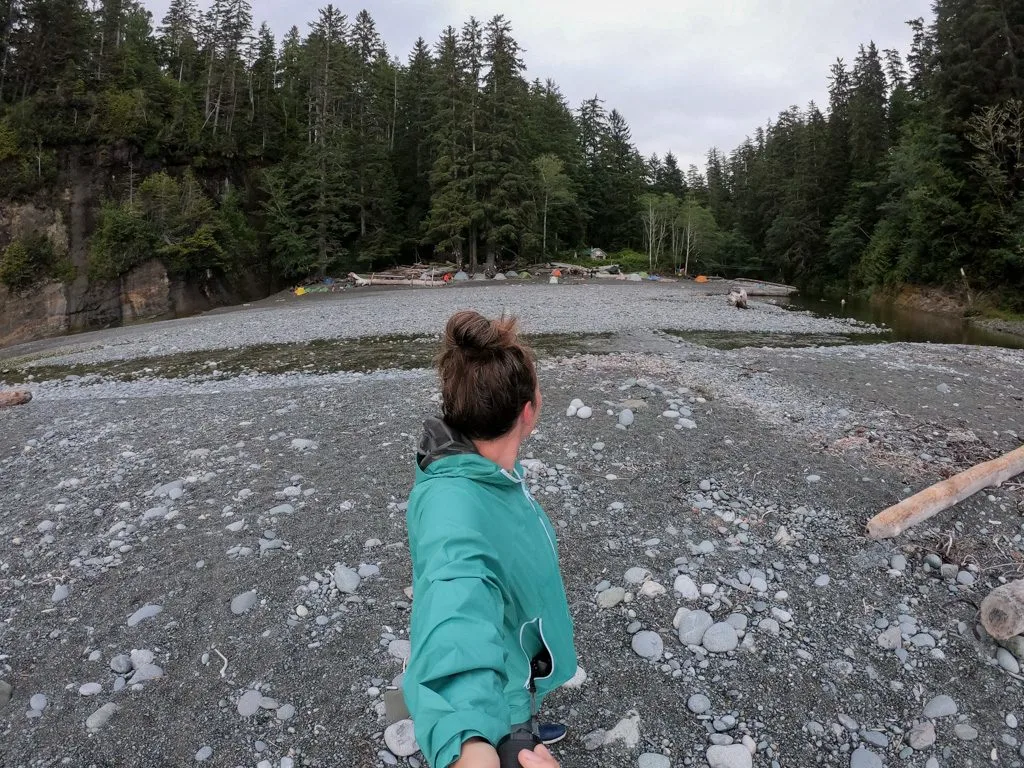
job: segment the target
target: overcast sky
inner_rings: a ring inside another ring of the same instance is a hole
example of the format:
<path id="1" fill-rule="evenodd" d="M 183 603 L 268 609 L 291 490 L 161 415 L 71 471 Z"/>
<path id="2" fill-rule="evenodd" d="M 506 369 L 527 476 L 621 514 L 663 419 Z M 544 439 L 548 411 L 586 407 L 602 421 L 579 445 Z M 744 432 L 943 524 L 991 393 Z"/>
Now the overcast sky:
<path id="1" fill-rule="evenodd" d="M 417 36 L 433 43 L 447 24 L 459 27 L 472 14 L 483 20 L 502 12 L 513 22 L 515 37 L 524 49 L 529 78 L 554 78 L 573 105 L 596 94 L 626 117 L 638 148 L 646 155 L 674 151 L 684 168 L 691 162 L 701 165 L 709 146 L 731 150 L 756 128 L 793 103 L 804 107 L 811 99 L 827 104 L 827 68 L 839 55 L 851 62 L 860 43 L 874 40 L 879 48 L 907 49 L 911 35 L 904 21 L 921 16 L 931 18 L 931 0 L 539 0 L 365 0 L 358 4 L 335 3 L 351 19 L 364 7 L 370 11 L 391 53 L 405 61 Z M 252 0 L 255 23 L 267 20 L 279 38 L 295 24 L 304 35 L 322 3 L 315 0 Z M 147 0 L 158 26 L 168 0 Z"/>

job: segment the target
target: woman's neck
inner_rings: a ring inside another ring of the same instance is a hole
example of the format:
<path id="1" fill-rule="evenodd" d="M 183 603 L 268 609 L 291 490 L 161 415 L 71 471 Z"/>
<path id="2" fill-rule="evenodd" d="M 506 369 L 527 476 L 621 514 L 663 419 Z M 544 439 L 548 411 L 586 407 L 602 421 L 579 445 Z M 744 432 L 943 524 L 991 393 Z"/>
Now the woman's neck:
<path id="1" fill-rule="evenodd" d="M 520 443 L 514 436 L 509 435 L 495 440 L 473 440 L 474 446 L 479 454 L 497 464 L 507 471 L 513 472 L 518 455 Z"/>

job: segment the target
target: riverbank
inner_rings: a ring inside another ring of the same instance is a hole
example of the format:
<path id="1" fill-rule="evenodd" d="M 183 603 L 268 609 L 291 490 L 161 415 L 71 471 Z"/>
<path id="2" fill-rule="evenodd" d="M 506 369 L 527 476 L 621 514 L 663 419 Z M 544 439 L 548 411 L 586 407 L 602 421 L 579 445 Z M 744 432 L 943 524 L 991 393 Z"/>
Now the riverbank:
<path id="1" fill-rule="evenodd" d="M 1024 316 L 1018 316 L 990 305 L 985 297 L 980 299 L 963 291 L 953 291 L 921 286 L 904 286 L 894 292 L 883 292 L 876 295 L 872 300 L 881 303 L 891 303 L 896 306 L 905 309 L 959 318 L 976 327 L 1010 335 L 1024 337 Z"/>
<path id="2" fill-rule="evenodd" d="M 862 526 L 877 511 L 950 473 L 1019 446 L 1024 435 L 1024 351 L 929 344 L 721 348 L 645 327 L 669 316 L 708 326 L 704 335 L 768 325 L 829 335 L 852 326 L 776 309 L 723 312 L 660 290 L 637 292 L 615 292 L 532 293 L 449 292 L 447 302 L 521 310 L 530 330 L 596 325 L 611 331 L 542 350 L 539 374 L 546 401 L 538 429 L 525 448 L 531 490 L 555 523 L 582 669 L 572 685 L 549 698 L 544 714 L 571 727 L 557 754 L 564 768 L 706 765 L 711 746 L 729 746 L 736 765 L 828 766 L 1021 764 L 1022 643 L 1003 648 L 976 631 L 976 605 L 999 581 L 1024 573 L 1024 490 L 1015 482 L 984 492 L 890 543 L 865 540 Z M 312 314 L 230 313 L 183 325 L 159 324 L 94 336 L 84 346 L 35 350 L 43 359 L 0 362 L 31 375 L 32 403 L 0 411 L 0 737 L 9 764 L 190 765 L 200 756 L 212 765 L 419 766 L 415 747 L 387 732 L 381 696 L 401 675 L 413 600 L 404 518 L 421 418 L 437 411 L 438 385 L 428 365 L 432 332 L 404 345 L 375 336 L 398 320 L 436 333 L 448 308 L 407 301 L 352 315 L 346 302 L 320 303 Z M 328 355 L 338 368 L 376 346 L 381 356 L 363 372 L 310 368 L 314 349 L 273 348 L 257 367 L 243 354 L 248 340 L 315 336 L 317 323 L 346 331 Z M 194 358 L 186 374 L 166 377 L 153 368 L 173 345 Z M 593 408 L 588 420 L 566 414 L 575 397 Z M 82 365 L 126 367 L 69 375 Z"/>

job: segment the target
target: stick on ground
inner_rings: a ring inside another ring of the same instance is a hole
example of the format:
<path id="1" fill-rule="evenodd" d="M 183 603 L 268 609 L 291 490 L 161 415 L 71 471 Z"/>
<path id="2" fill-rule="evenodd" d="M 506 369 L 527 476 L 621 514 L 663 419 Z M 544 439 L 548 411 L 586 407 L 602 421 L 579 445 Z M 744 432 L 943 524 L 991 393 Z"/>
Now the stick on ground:
<path id="1" fill-rule="evenodd" d="M 980 464 L 932 486 L 892 506 L 875 516 L 867 525 L 868 535 L 874 539 L 885 539 L 897 536 L 907 529 L 960 502 L 987 487 L 997 485 L 1019 474 L 1024 473 L 1024 446 L 991 461 Z"/>

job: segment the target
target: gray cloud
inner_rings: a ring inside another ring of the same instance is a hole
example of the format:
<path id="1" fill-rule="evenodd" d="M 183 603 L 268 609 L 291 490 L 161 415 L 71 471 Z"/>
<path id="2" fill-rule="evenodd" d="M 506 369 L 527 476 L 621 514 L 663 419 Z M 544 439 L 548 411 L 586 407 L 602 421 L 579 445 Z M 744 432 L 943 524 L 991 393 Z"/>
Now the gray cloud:
<path id="1" fill-rule="evenodd" d="M 673 150 L 683 166 L 702 163 L 708 147 L 717 146 L 728 152 L 761 125 L 791 105 L 805 106 L 813 98 L 824 108 L 827 101 L 827 72 L 837 56 L 852 62 L 859 45 L 873 39 L 879 48 L 907 49 L 911 34 L 903 22 L 918 16 L 931 17 L 931 0 L 700 0 L 636 0 L 632 2 L 601 0 L 442 0 L 364 0 L 391 52 L 404 61 L 419 35 L 432 44 L 446 25 L 461 26 L 471 14 L 483 20 L 502 12 L 513 22 L 516 38 L 525 49 L 529 77 L 553 78 L 574 105 L 596 93 L 629 120 L 635 142 L 645 155 Z M 304 33 L 322 3 L 311 0 L 253 0 L 255 23 L 267 20 L 279 37 L 294 24 Z M 166 0 L 147 3 L 158 23 L 166 9 Z M 354 17 L 358 7 L 343 5 L 342 10 Z"/>

